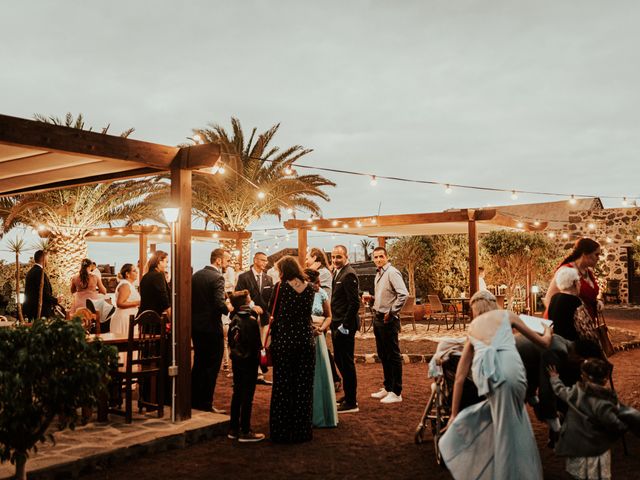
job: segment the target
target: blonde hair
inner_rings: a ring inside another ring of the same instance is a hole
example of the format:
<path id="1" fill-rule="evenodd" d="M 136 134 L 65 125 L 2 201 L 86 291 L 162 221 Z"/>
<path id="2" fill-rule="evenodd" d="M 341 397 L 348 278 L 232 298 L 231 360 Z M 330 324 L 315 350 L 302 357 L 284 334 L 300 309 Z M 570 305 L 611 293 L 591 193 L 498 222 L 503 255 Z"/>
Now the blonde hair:
<path id="1" fill-rule="evenodd" d="M 498 309 L 496 298 L 493 294 L 488 291 L 484 290 L 480 290 L 473 295 L 470 300 L 470 306 L 472 310 L 474 318 L 478 316 L 489 311 L 496 310 Z"/>

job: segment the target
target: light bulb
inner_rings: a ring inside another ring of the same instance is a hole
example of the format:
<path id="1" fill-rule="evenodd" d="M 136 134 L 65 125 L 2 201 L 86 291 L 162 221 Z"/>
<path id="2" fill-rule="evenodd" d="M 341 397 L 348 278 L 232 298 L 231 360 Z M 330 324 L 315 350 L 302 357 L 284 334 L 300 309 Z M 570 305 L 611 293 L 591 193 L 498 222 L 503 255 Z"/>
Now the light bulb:
<path id="1" fill-rule="evenodd" d="M 536 227 L 540 226 L 540 221 L 536 220 L 534 222 L 534 226 L 536 226 Z"/>
<path id="2" fill-rule="evenodd" d="M 555 233 L 553 232 L 549 232 L 548 235 L 549 238 L 555 238 Z"/>
<path id="3" fill-rule="evenodd" d="M 293 210 L 294 212 L 293 208 L 289 207 L 288 209 L 287 207 L 287 212 L 289 215 L 293 214 Z"/>
<path id="4" fill-rule="evenodd" d="M 286 166 L 284 170 L 285 175 L 289 175 L 287 176 L 293 175 L 294 171 L 291 167 L 292 166 Z"/>
<path id="5" fill-rule="evenodd" d="M 449 184 L 446 184 L 445 191 L 446 194 L 450 194 L 452 193 L 452 189 Z"/>
<path id="6" fill-rule="evenodd" d="M 625 197 L 623 197 L 622 204 L 623 206 L 627 206 L 628 204 L 627 198 Z"/>
<path id="7" fill-rule="evenodd" d="M 197 143 L 201 143 L 202 141 L 202 137 L 198 134 L 197 134 L 193 136 L 193 140 Z"/>
<path id="8" fill-rule="evenodd" d="M 568 239 L 569 237 L 570 236 L 566 233 L 563 233 L 562 236 L 563 239 Z"/>
<path id="9" fill-rule="evenodd" d="M 596 227 L 594 223 L 589 223 L 588 225 L 588 229 L 591 230 L 595 230 Z"/>
<path id="10" fill-rule="evenodd" d="M 512 190 L 511 197 L 512 200 L 514 200 L 518 199 L 518 196 L 516 190 Z"/>
<path id="11" fill-rule="evenodd" d="M 375 175 L 374 174 L 371 178 L 370 183 L 371 186 L 376 186 L 377 184 L 377 179 Z"/>
<path id="12" fill-rule="evenodd" d="M 519 228 L 523 228 L 524 227 L 524 223 L 520 221 L 520 222 L 517 223 L 517 227 Z"/>
<path id="13" fill-rule="evenodd" d="M 338 221 L 337 220 L 333 220 L 332 222 L 332 226 L 336 227 L 338 225 Z"/>
<path id="14" fill-rule="evenodd" d="M 315 225 L 313 225 L 312 228 L 312 230 L 316 231 L 317 230 L 317 226 Z"/>
<path id="15" fill-rule="evenodd" d="M 576 196 L 572 194 L 569 200 L 569 202 L 570 204 L 575 205 L 577 202 L 576 198 L 574 197 Z"/>
<path id="16" fill-rule="evenodd" d="M 266 195 L 265 194 L 263 191 L 259 191 L 257 194 L 258 198 L 260 199 L 264 199 Z"/>

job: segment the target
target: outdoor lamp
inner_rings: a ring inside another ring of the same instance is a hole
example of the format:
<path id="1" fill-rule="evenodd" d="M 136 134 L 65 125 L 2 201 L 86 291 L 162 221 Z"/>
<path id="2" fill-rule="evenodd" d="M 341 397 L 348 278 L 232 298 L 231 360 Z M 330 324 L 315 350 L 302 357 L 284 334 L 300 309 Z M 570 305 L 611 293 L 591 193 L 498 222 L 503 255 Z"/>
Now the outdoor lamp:
<path id="1" fill-rule="evenodd" d="M 540 291 L 540 287 L 536 285 L 533 285 L 531 288 L 531 293 L 538 294 Z"/>
<path id="2" fill-rule="evenodd" d="M 179 208 L 175 207 L 165 207 L 167 208 L 162 208 L 163 214 L 167 222 L 171 223 L 175 223 L 177 221 L 179 213 Z"/>

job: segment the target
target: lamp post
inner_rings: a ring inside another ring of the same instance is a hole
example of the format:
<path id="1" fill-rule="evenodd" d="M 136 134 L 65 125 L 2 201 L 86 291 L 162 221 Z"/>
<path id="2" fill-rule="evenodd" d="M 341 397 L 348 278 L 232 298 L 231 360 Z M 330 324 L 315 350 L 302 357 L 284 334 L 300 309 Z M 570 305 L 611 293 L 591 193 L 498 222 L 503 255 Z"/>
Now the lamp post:
<path id="1" fill-rule="evenodd" d="M 161 209 L 166 220 L 171 226 L 171 267 L 170 271 L 171 277 L 171 343 L 172 355 L 171 365 L 168 372 L 172 382 L 171 411 L 171 421 L 175 423 L 176 389 L 177 366 L 176 363 L 176 345 L 175 322 L 175 292 L 176 288 L 175 275 L 175 225 L 179 215 L 179 208 L 173 207 L 169 207 Z"/>

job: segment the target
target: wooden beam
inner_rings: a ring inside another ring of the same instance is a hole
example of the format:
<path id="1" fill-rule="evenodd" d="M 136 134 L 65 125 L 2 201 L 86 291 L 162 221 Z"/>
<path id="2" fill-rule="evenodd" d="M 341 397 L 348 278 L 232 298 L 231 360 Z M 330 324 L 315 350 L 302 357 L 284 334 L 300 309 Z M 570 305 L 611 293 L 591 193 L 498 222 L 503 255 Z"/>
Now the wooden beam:
<path id="1" fill-rule="evenodd" d="M 221 154 L 222 150 L 220 144 L 208 143 L 209 144 L 196 145 L 180 148 L 172 164 L 173 167 L 179 167 L 185 169 L 200 169 L 214 166 L 217 161 L 221 159 Z"/>
<path id="2" fill-rule="evenodd" d="M 27 146 L 42 150 L 72 154 L 88 157 L 108 158 L 115 160 L 130 161 L 161 169 L 168 169 L 179 151 L 179 148 L 145 142 L 121 137 L 56 125 L 4 115 L 0 115 L 0 144 L 19 146 Z"/>
<path id="3" fill-rule="evenodd" d="M 468 219 L 469 266 L 470 297 L 477 292 L 479 288 L 478 269 L 478 244 L 477 246 L 478 239 L 476 221 L 473 217 Z"/>
<path id="4" fill-rule="evenodd" d="M 384 248 L 386 248 L 386 237 L 377 237 L 378 246 Z"/>
<path id="5" fill-rule="evenodd" d="M 305 268 L 305 261 L 307 249 L 307 229 L 298 228 L 298 261 L 302 268 Z"/>
<path id="6" fill-rule="evenodd" d="M 191 259 L 191 215 L 192 175 L 190 170 L 175 168 L 171 170 L 171 193 L 172 203 L 180 208 L 180 213 L 176 227 L 176 258 L 171 260 L 174 265 L 174 282 L 176 294 L 174 301 L 175 312 L 176 358 L 178 370 L 176 390 L 177 394 L 176 403 L 176 419 L 183 420 L 191 418 L 191 280 L 192 276 Z"/>
<path id="7" fill-rule="evenodd" d="M 346 217 L 329 219 L 319 219 L 308 222 L 305 220 L 289 219 L 284 224 L 285 228 L 292 230 L 295 229 L 310 229 L 315 225 L 319 230 L 326 229 L 335 229 L 340 227 L 345 224 L 354 227 L 359 220 L 364 226 L 389 227 L 407 225 L 459 222 L 466 222 L 468 218 L 468 209 L 461 210 L 415 214 L 392 215 L 380 216 Z M 492 220 L 496 214 L 496 209 L 483 209 L 481 210 L 474 210 L 476 216 L 476 220 Z M 371 222 L 375 219 L 375 223 Z"/>
<path id="8" fill-rule="evenodd" d="M 139 235 L 139 266 L 140 278 L 146 273 L 147 255 L 147 236 L 144 232 Z"/>

